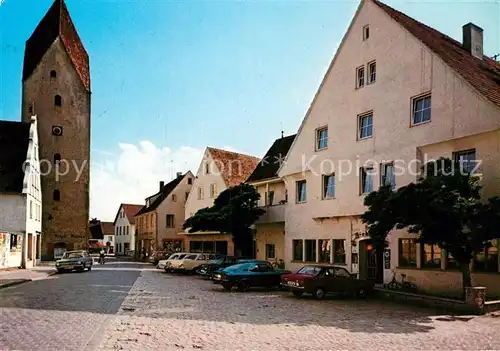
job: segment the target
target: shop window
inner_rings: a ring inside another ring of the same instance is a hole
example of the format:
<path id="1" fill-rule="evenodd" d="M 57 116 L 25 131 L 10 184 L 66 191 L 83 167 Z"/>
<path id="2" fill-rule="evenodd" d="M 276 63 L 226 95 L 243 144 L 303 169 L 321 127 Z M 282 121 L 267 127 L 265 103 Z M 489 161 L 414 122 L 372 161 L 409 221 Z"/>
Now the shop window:
<path id="1" fill-rule="evenodd" d="M 293 260 L 296 261 L 303 261 L 303 240 L 293 240 Z"/>
<path id="2" fill-rule="evenodd" d="M 416 239 L 399 239 L 399 267 L 416 267 Z"/>
<path id="3" fill-rule="evenodd" d="M 310 262 L 316 262 L 316 240 L 305 240 L 305 261 Z"/>
<path id="4" fill-rule="evenodd" d="M 337 264 L 346 264 L 346 255 L 345 244 L 345 240 L 333 240 L 334 254 L 334 263 Z"/>
<path id="5" fill-rule="evenodd" d="M 422 268 L 441 268 L 441 248 L 437 245 L 425 244 L 423 245 L 422 256 Z"/>
<path id="6" fill-rule="evenodd" d="M 331 249 L 331 245 L 332 241 L 328 239 L 321 239 L 323 240 L 319 240 L 319 262 L 322 263 L 330 263 Z"/>
<path id="7" fill-rule="evenodd" d="M 473 263 L 473 270 L 479 272 L 490 272 L 494 273 L 499 271 L 498 262 L 498 248 L 499 238 L 491 241 L 490 246 L 486 247 L 480 252 L 475 255 Z"/>

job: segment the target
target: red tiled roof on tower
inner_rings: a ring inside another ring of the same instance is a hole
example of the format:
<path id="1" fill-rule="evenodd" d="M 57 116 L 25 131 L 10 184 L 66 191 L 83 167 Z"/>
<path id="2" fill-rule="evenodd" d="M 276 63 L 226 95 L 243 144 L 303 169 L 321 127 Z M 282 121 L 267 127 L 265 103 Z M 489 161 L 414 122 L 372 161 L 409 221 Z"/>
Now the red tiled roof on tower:
<path id="1" fill-rule="evenodd" d="M 260 161 L 260 159 L 256 157 L 224 150 L 208 147 L 208 150 L 221 174 L 224 181 L 228 187 L 236 186 L 246 181 L 246 180 L 254 170 Z"/>
<path id="2" fill-rule="evenodd" d="M 59 37 L 65 48 L 85 88 L 90 92 L 90 77 L 89 58 L 72 21 L 64 0 L 55 0 L 26 43 L 23 72 L 23 81 L 29 78 L 34 71 L 53 42 Z"/>
<path id="3" fill-rule="evenodd" d="M 500 107 L 500 64 L 486 56 L 481 60 L 475 57 L 463 47 L 461 43 L 422 23 L 384 4 L 377 0 L 372 1 L 414 36 L 418 39 L 442 59 L 449 67 L 453 69 L 460 75 L 480 93 L 485 97 L 496 105 Z"/>

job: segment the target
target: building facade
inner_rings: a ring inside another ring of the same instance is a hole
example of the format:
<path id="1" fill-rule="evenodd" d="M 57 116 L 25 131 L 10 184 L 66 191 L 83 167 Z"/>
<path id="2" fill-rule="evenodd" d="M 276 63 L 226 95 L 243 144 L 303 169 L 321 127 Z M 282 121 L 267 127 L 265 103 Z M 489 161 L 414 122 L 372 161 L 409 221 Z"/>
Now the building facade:
<path id="1" fill-rule="evenodd" d="M 33 268 L 40 260 L 40 254 L 42 242 L 41 234 L 42 230 L 41 221 L 43 208 L 42 203 L 38 138 L 37 117 L 32 115 L 30 123 L 0 121 L 0 150 L 4 150 L 0 154 L 0 269 L 12 267 Z"/>
<path id="2" fill-rule="evenodd" d="M 90 149 L 90 81 L 89 58 L 72 21 L 67 8 L 63 0 L 55 0 L 26 43 L 22 83 L 22 119 L 27 123 L 33 114 L 38 115 L 39 150 L 43 174 L 41 187 L 43 201 L 42 226 L 44 234 L 42 254 L 45 259 L 53 259 L 55 251 L 87 248 L 89 211 L 89 171 Z"/>
<path id="3" fill-rule="evenodd" d="M 119 208 L 114 222 L 115 232 L 115 253 L 118 255 L 134 256 L 135 240 L 135 215 L 142 207 L 142 205 L 130 204 L 121 204 Z"/>
<path id="4" fill-rule="evenodd" d="M 175 251 L 184 250 L 184 238 L 177 235 L 181 229 L 184 222 L 184 206 L 189 192 L 192 186 L 194 177 L 189 170 L 186 174 L 178 173 L 175 179 L 166 184 L 162 180 L 160 183 L 159 192 L 147 198 L 144 205 L 135 216 L 137 232 L 137 238 L 136 249 L 138 254 L 150 256 L 155 251 L 161 251 L 168 250 Z"/>
<path id="5" fill-rule="evenodd" d="M 246 181 L 261 159 L 255 157 L 214 148 L 207 147 L 198 170 L 197 175 L 185 206 L 185 217 L 186 219 L 192 216 L 199 210 L 213 205 L 214 201 L 221 192 L 229 188 L 240 184 Z M 234 255 L 235 251 L 234 245 L 231 234 L 227 234 L 216 232 L 199 232 L 189 233 L 189 228 L 183 231 L 180 231 L 178 235 L 186 238 L 186 248 L 191 252 L 217 253 L 221 254 Z"/>
<path id="6" fill-rule="evenodd" d="M 285 260 L 285 212 L 288 200 L 287 191 L 284 181 L 278 177 L 277 172 L 287 154 L 290 147 L 295 137 L 295 135 L 285 137 L 283 136 L 275 141 L 262 160 L 257 166 L 246 182 L 255 186 L 260 195 L 259 206 L 267 212 L 255 222 L 256 255 L 256 259 L 280 262 Z"/>
<path id="7" fill-rule="evenodd" d="M 419 245 L 407 231 L 394 231 L 388 236 L 389 245 L 382 262 L 378 260 L 359 216 L 366 210 L 363 204 L 364 196 L 385 183 L 397 188 L 416 181 L 420 164 L 441 157 L 450 157 L 479 165 L 485 198 L 500 193 L 498 178 L 500 98 L 500 64 L 483 55 L 481 28 L 469 23 L 463 27 L 463 41 L 458 42 L 375 0 L 363 0 L 360 5 L 299 129 L 298 134 L 279 173 L 286 183 L 289 201 L 286 212 L 285 258 L 288 268 L 295 269 L 307 262 L 323 262 L 344 265 L 351 273 L 380 282 L 390 282 L 394 273 L 403 273 L 421 289 L 432 293 L 461 294 L 461 275 L 454 266 L 452 257 L 437 247 Z M 477 256 L 473 265 L 473 283 L 487 288 L 494 295 L 500 295 L 498 241 L 494 241 L 493 247 Z"/>

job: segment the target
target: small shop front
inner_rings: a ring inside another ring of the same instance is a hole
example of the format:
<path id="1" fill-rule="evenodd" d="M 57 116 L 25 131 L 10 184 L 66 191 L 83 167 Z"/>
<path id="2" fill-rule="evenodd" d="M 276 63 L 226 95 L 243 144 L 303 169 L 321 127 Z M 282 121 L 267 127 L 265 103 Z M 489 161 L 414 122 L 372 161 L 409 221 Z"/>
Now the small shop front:
<path id="1" fill-rule="evenodd" d="M 202 233 L 191 233 L 186 235 L 186 239 L 189 252 L 198 253 L 210 253 L 230 256 L 234 255 L 234 246 L 231 234 L 221 234 L 217 232 L 211 233 L 204 232 Z"/>
<path id="2" fill-rule="evenodd" d="M 0 269 L 4 268 L 21 267 L 22 263 L 23 253 L 23 238 L 24 234 L 18 233 L 8 233 L 4 232 L 0 234 Z"/>

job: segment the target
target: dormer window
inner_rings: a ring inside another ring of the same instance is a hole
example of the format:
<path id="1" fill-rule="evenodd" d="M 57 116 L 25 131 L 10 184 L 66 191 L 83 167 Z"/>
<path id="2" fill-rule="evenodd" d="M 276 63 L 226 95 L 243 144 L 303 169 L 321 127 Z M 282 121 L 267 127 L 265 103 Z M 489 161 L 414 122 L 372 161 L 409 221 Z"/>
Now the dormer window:
<path id="1" fill-rule="evenodd" d="M 363 40 L 367 40 L 369 38 L 370 34 L 370 30 L 369 25 L 365 25 L 363 28 Z"/>
<path id="2" fill-rule="evenodd" d="M 56 95 L 54 98 L 54 105 L 57 107 L 61 107 L 62 105 L 62 97 L 60 95 Z"/>

